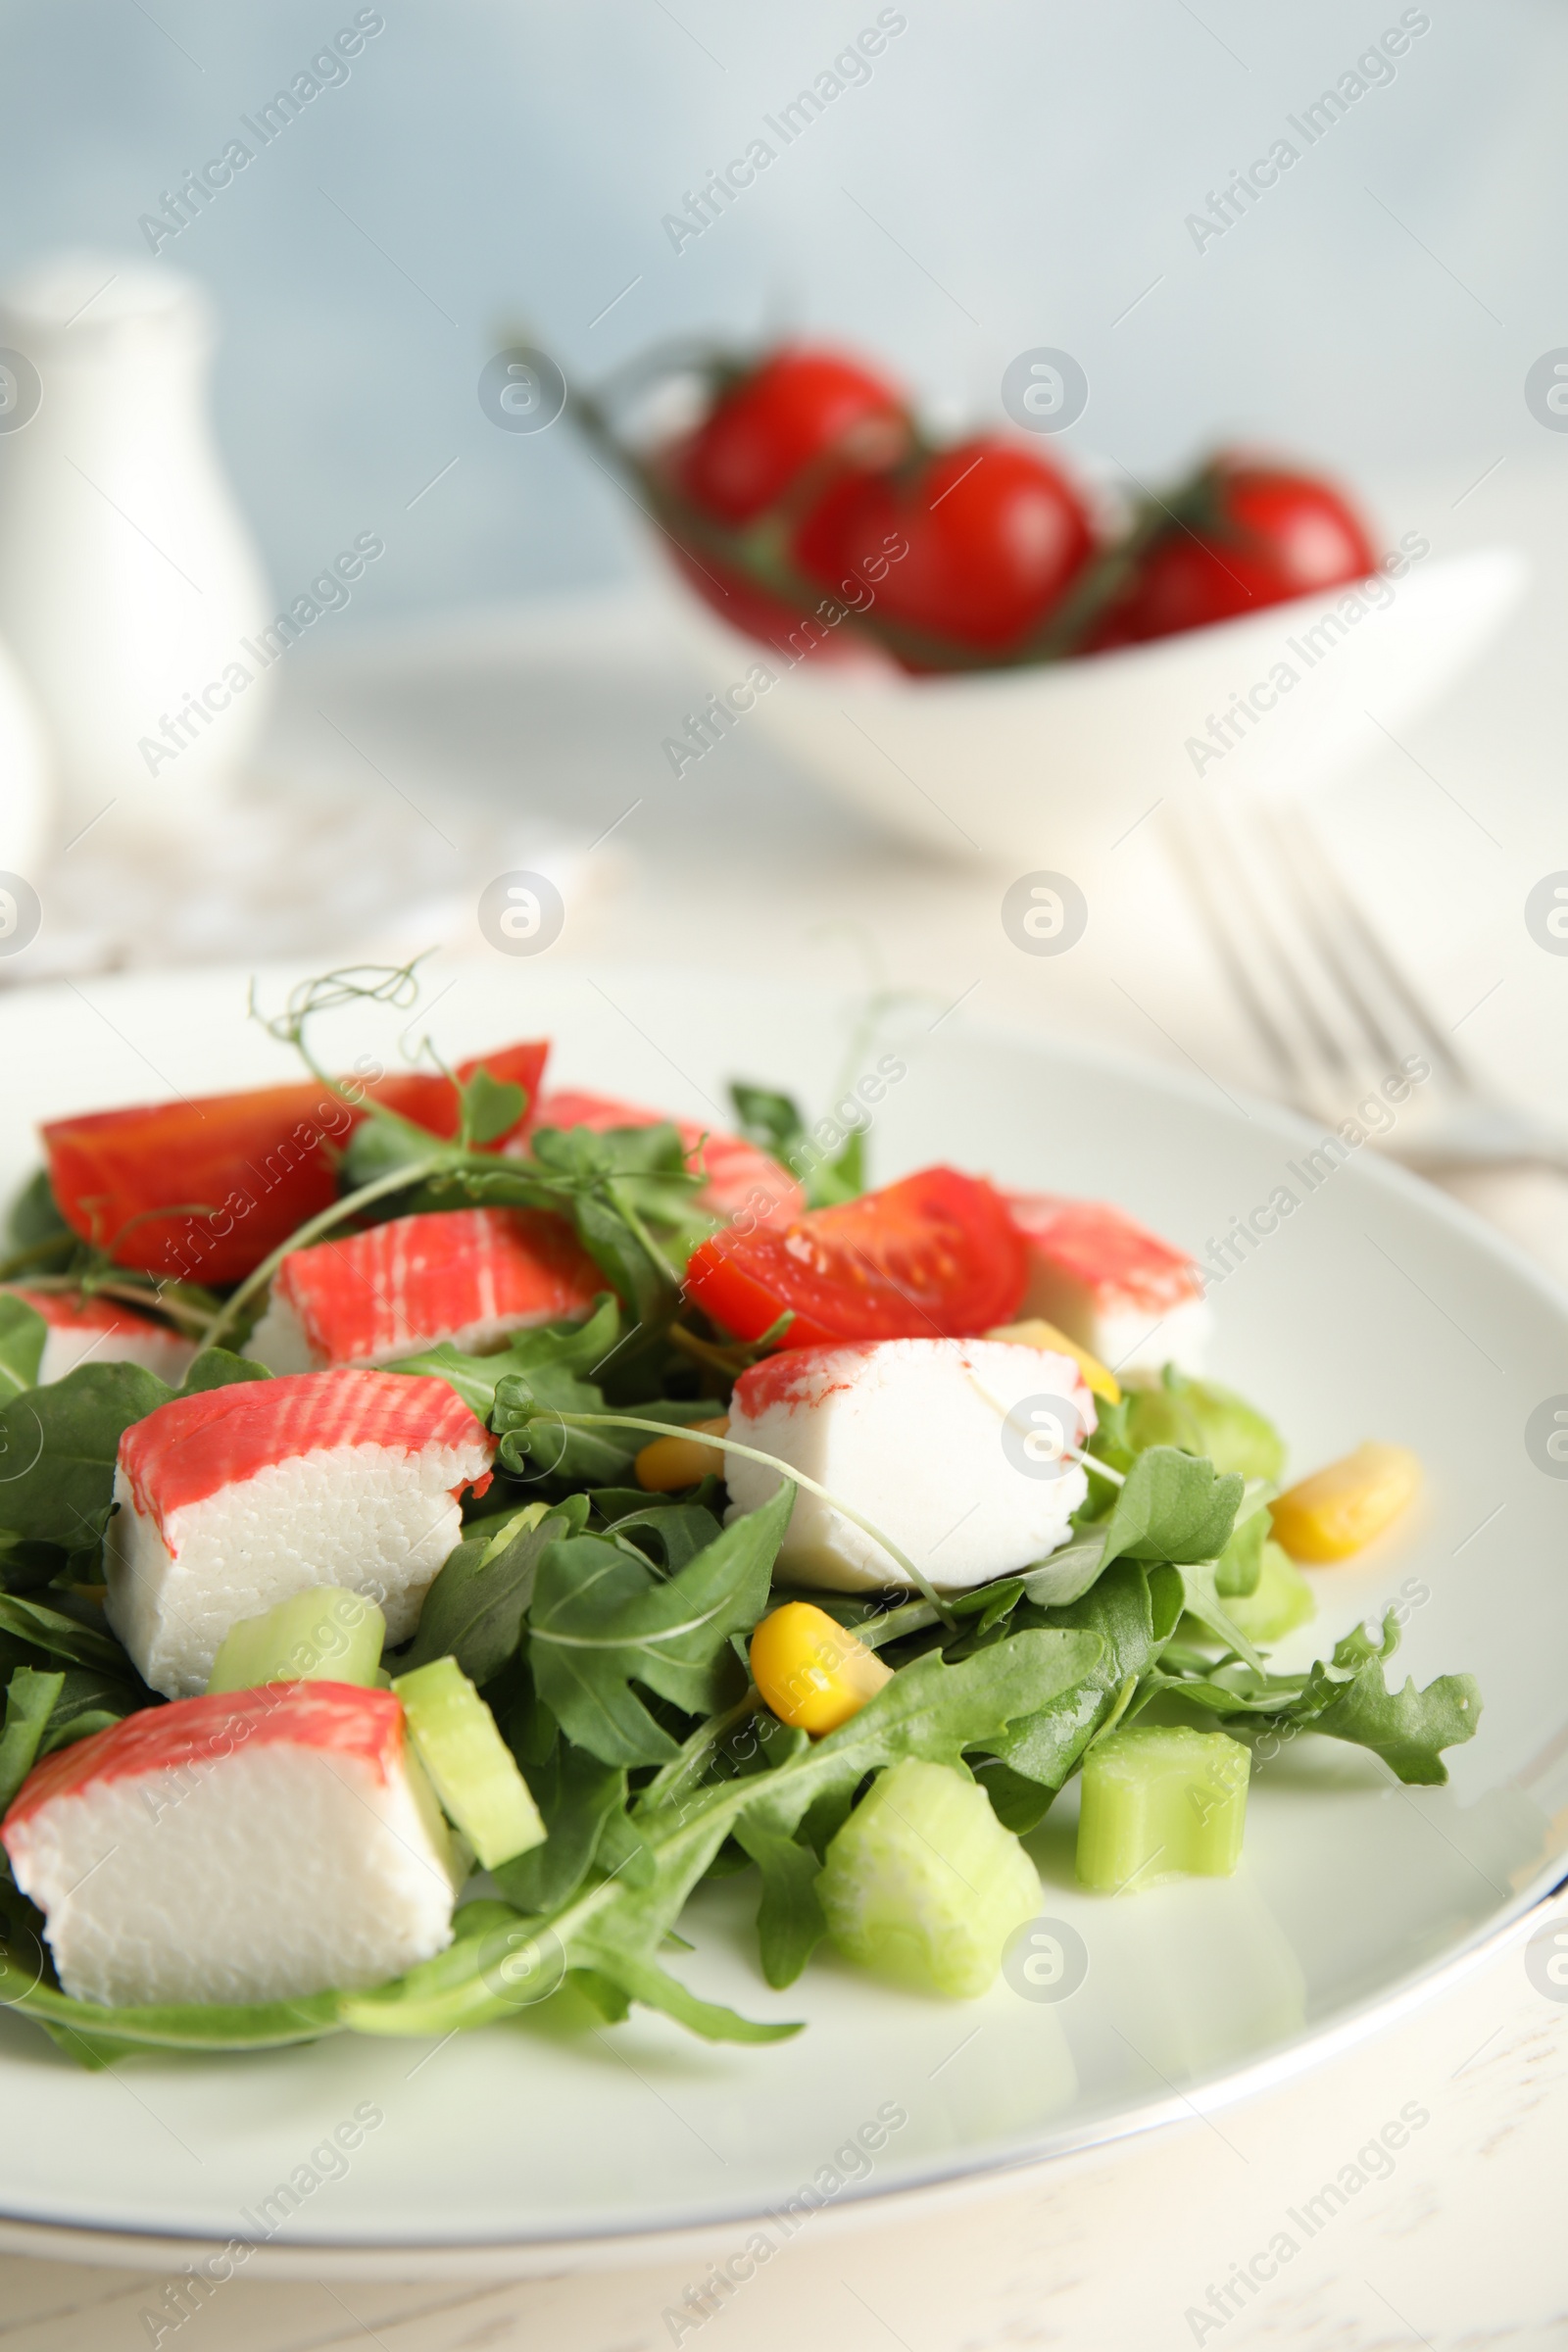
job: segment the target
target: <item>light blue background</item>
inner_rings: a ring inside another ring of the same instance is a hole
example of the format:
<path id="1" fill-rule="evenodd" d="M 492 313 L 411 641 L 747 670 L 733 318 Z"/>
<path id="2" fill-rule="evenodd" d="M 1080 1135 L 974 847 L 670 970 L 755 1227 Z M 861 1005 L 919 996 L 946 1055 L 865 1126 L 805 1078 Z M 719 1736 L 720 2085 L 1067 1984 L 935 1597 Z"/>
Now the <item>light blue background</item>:
<path id="1" fill-rule="evenodd" d="M 1000 421 L 999 377 L 1020 348 L 1059 344 L 1089 369 L 1092 403 L 1066 444 L 1083 461 L 1157 478 L 1223 435 L 1264 439 L 1363 481 L 1440 465 L 1458 490 L 1502 453 L 1568 457 L 1526 414 L 1521 380 L 1540 351 L 1568 341 L 1563 237 L 1568 18 L 1544 0 L 1430 0 L 1431 30 L 1241 222 L 1200 254 L 1183 220 L 1401 16 L 1397 0 L 1285 8 L 1255 0 L 1102 0 L 1100 6 L 906 0 L 907 28 L 718 221 L 677 255 L 660 220 L 877 17 L 872 0 L 803 0 L 788 10 L 707 0 L 610 0 L 577 7 L 386 2 L 384 32 L 161 255 L 210 287 L 224 322 L 215 390 L 221 441 L 280 596 L 292 594 L 357 530 L 379 530 L 389 549 L 344 624 L 612 578 L 645 560 L 637 515 L 561 427 L 538 437 L 499 433 L 474 397 L 479 368 L 522 321 L 583 379 L 671 329 L 745 335 L 786 324 L 848 339 L 893 362 L 944 422 Z M 65 244 L 147 257 L 136 220 L 355 16 L 350 0 L 74 1 L 0 7 L 0 269 L 9 273 Z"/>

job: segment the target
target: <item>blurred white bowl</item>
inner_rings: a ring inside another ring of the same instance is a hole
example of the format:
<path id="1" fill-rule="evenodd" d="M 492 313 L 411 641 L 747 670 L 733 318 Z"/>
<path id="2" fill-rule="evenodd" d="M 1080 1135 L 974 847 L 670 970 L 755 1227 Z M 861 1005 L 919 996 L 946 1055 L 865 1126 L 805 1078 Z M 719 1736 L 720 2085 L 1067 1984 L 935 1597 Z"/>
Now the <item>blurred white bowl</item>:
<path id="1" fill-rule="evenodd" d="M 1020 865 L 1102 855 L 1157 800 L 1221 767 L 1226 782 L 1297 793 L 1339 773 L 1413 719 L 1453 683 L 1498 630 L 1524 591 L 1529 567 L 1517 552 L 1498 549 L 1415 564 L 1401 579 L 1360 588 L 1314 596 L 1142 646 L 1040 668 L 917 679 L 871 664 L 798 662 L 756 700 L 757 718 L 820 782 L 860 806 L 894 832 L 949 852 Z M 690 630 L 703 640 L 710 664 L 723 657 L 737 680 L 759 660 L 780 671 L 778 654 L 731 631 L 684 589 Z M 1214 734 L 1209 730 L 1248 696 L 1250 714 Z"/>

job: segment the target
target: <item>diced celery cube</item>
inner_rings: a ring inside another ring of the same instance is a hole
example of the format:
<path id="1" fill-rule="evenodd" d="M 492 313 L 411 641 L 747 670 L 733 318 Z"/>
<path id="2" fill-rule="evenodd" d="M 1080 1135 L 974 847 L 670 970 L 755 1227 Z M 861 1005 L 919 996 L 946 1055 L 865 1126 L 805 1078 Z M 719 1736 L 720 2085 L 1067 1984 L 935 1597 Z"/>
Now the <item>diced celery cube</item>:
<path id="1" fill-rule="evenodd" d="M 1250 1750 L 1224 1734 L 1192 1729 L 1136 1726 L 1108 1735 L 1091 1746 L 1084 1760 L 1076 1872 L 1083 1885 L 1105 1891 L 1141 1890 L 1176 1875 L 1230 1875 L 1241 1852 L 1250 1761 Z"/>
<path id="2" fill-rule="evenodd" d="M 380 1608 L 359 1592 L 333 1586 L 320 1586 L 296 1593 L 265 1613 L 233 1624 L 219 1647 L 207 1689 L 214 1693 L 295 1680 L 323 1680 L 367 1688 L 375 1686 L 386 1625 Z"/>
<path id="3" fill-rule="evenodd" d="M 391 1687 L 404 1705 L 410 1737 L 448 1815 L 467 1840 L 482 1867 L 492 1869 L 542 1842 L 547 1833 L 530 1791 L 486 1704 L 453 1658 L 448 1655 L 396 1679 Z"/>
<path id="4" fill-rule="evenodd" d="M 1280 1545 L 1270 1541 L 1263 1547 L 1258 1582 L 1251 1593 L 1230 1596 L 1224 1604 L 1238 1627 L 1255 1643 L 1272 1642 L 1316 1615 L 1315 1599 L 1309 1583 Z"/>
<path id="5" fill-rule="evenodd" d="M 983 1993 L 994 1981 L 1007 1935 L 1040 1908 L 1040 1879 L 1016 1838 L 1000 1824 L 984 1791 L 965 1774 L 944 1765 L 907 1759 L 884 1771 L 831 1840 L 816 1886 L 831 1939 L 846 1956 L 918 1989 L 965 1998 Z"/>

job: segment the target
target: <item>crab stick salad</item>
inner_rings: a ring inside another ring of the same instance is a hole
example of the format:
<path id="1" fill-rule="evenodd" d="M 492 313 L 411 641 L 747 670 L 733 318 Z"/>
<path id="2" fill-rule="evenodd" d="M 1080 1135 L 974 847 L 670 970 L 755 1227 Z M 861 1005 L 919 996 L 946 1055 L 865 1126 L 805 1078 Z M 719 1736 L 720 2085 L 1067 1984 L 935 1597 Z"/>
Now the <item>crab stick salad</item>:
<path id="1" fill-rule="evenodd" d="M 825 1938 L 866 1975 L 940 1999 L 982 1993 L 1042 1894 L 1027 1838 L 1073 1782 L 1081 1886 L 1108 1897 L 1241 1867 L 1254 1741 L 1310 1733 L 1369 1747 L 1404 1781 L 1444 1780 L 1443 1751 L 1475 1734 L 1481 1697 L 1462 1672 L 1417 1689 L 1386 1677 L 1400 1613 L 1353 1627 L 1316 1658 L 1308 1629 L 1342 1562 L 1374 1547 L 1391 1570 L 1422 1512 L 1420 1460 L 1391 1433 L 1347 1429 L 1342 1456 L 1289 1477 L 1284 1438 L 1253 1402 L 1204 1374 L 1212 1314 L 1188 1250 L 1127 1209 L 944 1163 L 867 1183 L 864 1141 L 760 1085 L 736 1083 L 730 1129 L 546 1080 L 543 1041 L 391 1075 L 370 1057 L 339 1077 L 312 1050 L 316 1012 L 349 994 L 408 1009 L 409 972 L 333 974 L 297 992 L 273 1032 L 303 1054 L 310 1082 L 51 1121 L 0 1272 L 0 1996 L 96 2064 L 146 2046 L 251 2050 L 350 2031 L 438 2037 L 549 2000 L 564 2026 L 614 2023 L 637 2001 L 710 2038 L 765 2042 L 791 2033 L 697 1997 L 669 1971 L 669 1934 L 711 1871 L 756 1870 L 760 1975 L 789 1985 Z"/>

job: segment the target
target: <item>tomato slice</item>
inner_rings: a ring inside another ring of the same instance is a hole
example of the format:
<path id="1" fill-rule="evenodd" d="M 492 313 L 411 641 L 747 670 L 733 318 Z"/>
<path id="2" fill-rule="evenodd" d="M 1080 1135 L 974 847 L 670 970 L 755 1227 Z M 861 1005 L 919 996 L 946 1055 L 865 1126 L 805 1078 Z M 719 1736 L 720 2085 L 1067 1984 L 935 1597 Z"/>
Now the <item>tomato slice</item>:
<path id="1" fill-rule="evenodd" d="M 849 1341 L 974 1335 L 1011 1318 L 1022 1296 L 1027 1253 L 1001 1196 L 985 1181 L 938 1165 L 850 1202 L 804 1213 L 782 1230 L 733 1231 L 713 1236 L 694 1252 L 687 1272 L 688 1293 L 717 1324 L 740 1340 L 757 1340 L 788 1309 L 794 1317 L 782 1345 L 794 1348 Z"/>
<path id="2" fill-rule="evenodd" d="M 108 1111 L 49 1123 L 42 1130 L 53 1195 L 68 1225 L 83 1239 L 109 1248 L 120 1264 L 156 1275 L 220 1287 L 239 1281 L 310 1217 L 328 1206 L 337 1195 L 335 1154 L 363 1114 L 311 1083 Z M 439 1074 L 394 1073 L 373 1085 L 376 1099 L 444 1139 L 457 1133 L 460 1107 L 453 1083 Z M 457 1076 L 466 1082 L 481 1064 L 497 1078 L 525 1085 L 531 1104 L 549 1052 L 548 1043 L 532 1041 L 461 1063 Z"/>

